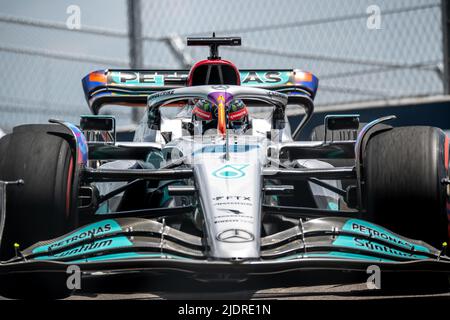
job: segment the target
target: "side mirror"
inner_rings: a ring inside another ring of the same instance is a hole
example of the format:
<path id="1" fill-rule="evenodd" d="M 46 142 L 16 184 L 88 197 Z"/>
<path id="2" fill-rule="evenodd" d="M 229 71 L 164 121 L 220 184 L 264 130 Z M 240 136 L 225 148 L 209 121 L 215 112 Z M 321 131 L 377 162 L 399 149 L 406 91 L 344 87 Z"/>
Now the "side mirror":
<path id="1" fill-rule="evenodd" d="M 83 115 L 80 119 L 80 128 L 85 134 L 87 142 L 101 142 L 101 139 L 105 143 L 115 143 L 116 139 L 116 122 L 114 116 L 92 115 Z"/>
<path id="2" fill-rule="evenodd" d="M 351 114 L 349 115 L 327 115 L 325 118 L 325 131 L 324 140 L 327 141 L 327 131 L 346 130 L 358 130 L 360 122 L 358 114 Z"/>
<path id="3" fill-rule="evenodd" d="M 352 130 L 357 130 L 359 127 L 359 115 L 329 115 L 325 117 L 325 125 L 328 130 L 341 130 L 345 129 Z"/>

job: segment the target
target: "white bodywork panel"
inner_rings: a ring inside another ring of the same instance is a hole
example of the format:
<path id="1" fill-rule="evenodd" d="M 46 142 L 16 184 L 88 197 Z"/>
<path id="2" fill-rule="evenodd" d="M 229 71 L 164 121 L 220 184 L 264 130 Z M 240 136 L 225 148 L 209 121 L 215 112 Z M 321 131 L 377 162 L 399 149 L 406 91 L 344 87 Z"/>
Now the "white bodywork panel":
<path id="1" fill-rule="evenodd" d="M 218 134 L 216 128 L 202 133 L 202 123 L 192 119 L 192 106 L 187 105 L 183 107 L 173 107 L 161 113 L 161 120 L 159 130 L 149 128 L 147 111 L 137 129 L 134 138 L 134 143 L 151 142 L 160 143 L 164 159 L 174 160 L 181 155 L 184 164 L 193 169 L 207 235 L 210 257 L 218 259 L 245 259 L 260 258 L 260 244 L 262 220 L 261 213 L 263 184 L 262 169 L 268 164 L 268 149 L 277 150 L 281 144 L 292 142 L 291 129 L 285 115 L 285 127 L 281 129 L 272 129 L 273 108 L 266 108 L 267 111 L 262 116 L 248 117 L 252 127 L 245 132 L 237 133 L 229 129 L 227 135 Z M 339 196 L 313 183 L 308 182 L 319 208 L 338 210 Z M 297 160 L 294 165 L 307 168 L 328 168 L 333 166 L 325 162 L 313 159 Z M 124 161 L 115 161 L 102 166 L 102 168 L 131 168 L 135 163 Z M 109 183 L 99 187 L 101 194 L 105 194 L 121 184 Z M 154 95 L 152 103 L 165 97 L 164 95 Z M 171 132 L 170 141 L 166 143 L 164 132 Z M 340 187 L 340 183 L 335 181 L 325 181 L 333 186 Z M 271 95 L 284 101 L 285 97 L 271 93 Z M 265 97 L 266 91 L 258 91 L 261 97 Z M 193 135 L 186 129 L 186 124 L 190 125 Z M 178 92 L 188 92 L 188 89 L 177 89 Z M 207 88 L 199 88 L 198 90 L 207 92 Z"/>

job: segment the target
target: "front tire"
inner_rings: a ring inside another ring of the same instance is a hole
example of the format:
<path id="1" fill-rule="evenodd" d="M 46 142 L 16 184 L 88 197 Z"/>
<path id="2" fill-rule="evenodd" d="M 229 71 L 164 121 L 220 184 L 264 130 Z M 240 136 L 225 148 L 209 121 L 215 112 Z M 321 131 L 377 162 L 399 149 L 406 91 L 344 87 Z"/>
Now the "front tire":
<path id="1" fill-rule="evenodd" d="M 21 179 L 26 183 L 22 186 L 9 186 L 7 190 L 7 202 L 5 228 L 0 250 L 0 256 L 2 260 L 12 257 L 14 253 L 13 244 L 18 243 L 22 250 L 36 242 L 60 236 L 76 225 L 76 205 L 75 201 L 77 189 L 74 175 L 75 169 L 74 156 L 70 146 L 66 139 L 68 135 L 60 125 L 26 125 L 16 127 L 12 133 L 2 138 L 0 144 L 1 157 L 0 162 L 0 180 L 11 181 Z"/>
<path id="2" fill-rule="evenodd" d="M 448 241 L 448 219 L 446 209 L 446 188 L 440 181 L 448 175 L 448 154 L 447 140 L 443 131 L 435 127 L 416 126 L 414 127 L 400 127 L 374 134 L 368 141 L 363 158 L 364 180 L 363 191 L 365 195 L 365 203 L 369 219 L 376 223 L 404 236 L 414 239 L 422 240 L 439 249 L 442 247 L 443 242 Z"/>

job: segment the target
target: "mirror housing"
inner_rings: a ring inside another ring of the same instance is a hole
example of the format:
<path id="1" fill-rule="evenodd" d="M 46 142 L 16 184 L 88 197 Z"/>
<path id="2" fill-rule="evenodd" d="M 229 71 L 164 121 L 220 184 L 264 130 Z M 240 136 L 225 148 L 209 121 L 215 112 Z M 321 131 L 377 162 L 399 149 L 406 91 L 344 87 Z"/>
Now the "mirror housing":
<path id="1" fill-rule="evenodd" d="M 324 124 L 325 129 L 324 138 L 324 142 L 328 141 L 327 140 L 327 132 L 330 131 L 345 130 L 349 130 L 358 131 L 360 122 L 359 119 L 359 114 L 346 114 L 344 115 L 328 115 L 325 117 Z M 331 141 L 333 141 L 333 133 L 331 136 Z"/>
<path id="2" fill-rule="evenodd" d="M 82 115 L 80 118 L 80 128 L 85 135 L 86 139 L 88 143 L 97 142 L 107 143 L 114 144 L 116 140 L 116 122 L 114 116 L 94 115 Z"/>
<path id="3" fill-rule="evenodd" d="M 358 130 L 359 126 L 359 115 L 355 114 L 351 114 L 353 115 L 329 115 L 325 117 L 325 127 L 329 130 L 346 130 L 344 129 L 351 130 Z"/>

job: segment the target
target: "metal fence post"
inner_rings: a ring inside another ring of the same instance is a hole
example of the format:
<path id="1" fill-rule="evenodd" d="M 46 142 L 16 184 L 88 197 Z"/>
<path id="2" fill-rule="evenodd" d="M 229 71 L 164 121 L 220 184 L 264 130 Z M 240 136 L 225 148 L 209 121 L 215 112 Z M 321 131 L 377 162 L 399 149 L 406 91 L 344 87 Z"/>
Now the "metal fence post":
<path id="1" fill-rule="evenodd" d="M 450 19 L 449 21 L 450 13 L 450 5 L 447 0 L 442 0 L 441 2 L 442 10 L 441 8 L 442 20 L 443 44 L 443 71 L 444 75 L 443 76 L 443 80 L 444 94 L 450 94 L 450 70 L 449 66 L 450 60 L 450 43 L 449 39 L 450 33 Z"/>
<path id="2" fill-rule="evenodd" d="M 142 33 L 141 14 L 141 0 L 127 0 L 128 20 L 129 42 L 129 50 L 130 68 L 134 69 L 138 69 L 143 67 Z M 140 119 L 140 111 L 136 108 L 132 108 L 132 114 L 131 118 L 134 123 L 138 123 Z"/>

